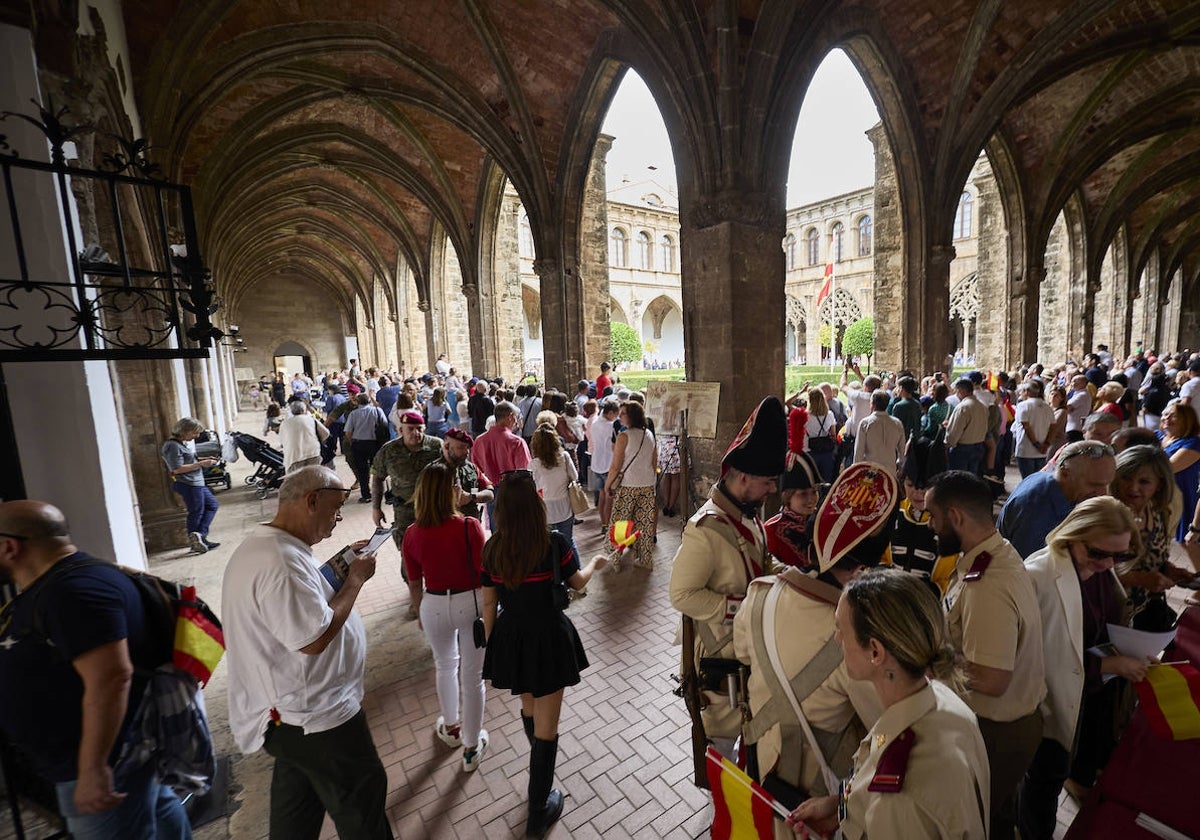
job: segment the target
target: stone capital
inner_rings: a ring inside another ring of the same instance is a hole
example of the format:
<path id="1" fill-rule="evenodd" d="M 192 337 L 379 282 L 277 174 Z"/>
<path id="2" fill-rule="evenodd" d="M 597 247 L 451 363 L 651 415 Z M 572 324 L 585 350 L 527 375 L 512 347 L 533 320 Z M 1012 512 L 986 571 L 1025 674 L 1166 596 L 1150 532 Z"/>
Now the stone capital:
<path id="1" fill-rule="evenodd" d="M 724 190 L 713 195 L 699 197 L 686 214 L 688 227 L 703 229 L 725 222 L 734 222 L 758 228 L 777 229 L 781 241 L 785 231 L 785 212 L 774 204 L 765 194 L 740 190 Z"/>
<path id="2" fill-rule="evenodd" d="M 429 301 L 418 301 L 417 306 L 418 310 L 425 313 L 431 311 L 431 305 Z"/>
<path id="3" fill-rule="evenodd" d="M 553 279 L 556 277 L 560 269 L 558 261 L 553 259 L 541 258 L 533 260 L 532 268 L 539 278 L 539 280 L 545 281 Z"/>
<path id="4" fill-rule="evenodd" d="M 473 283 L 464 283 L 461 289 L 464 296 L 471 300 L 477 299 L 479 295 L 479 288 L 477 284 Z"/>
<path id="5" fill-rule="evenodd" d="M 954 246 L 950 245 L 935 245 L 930 248 L 930 261 L 932 265 L 948 266 L 951 261 L 956 257 L 956 250 Z"/>

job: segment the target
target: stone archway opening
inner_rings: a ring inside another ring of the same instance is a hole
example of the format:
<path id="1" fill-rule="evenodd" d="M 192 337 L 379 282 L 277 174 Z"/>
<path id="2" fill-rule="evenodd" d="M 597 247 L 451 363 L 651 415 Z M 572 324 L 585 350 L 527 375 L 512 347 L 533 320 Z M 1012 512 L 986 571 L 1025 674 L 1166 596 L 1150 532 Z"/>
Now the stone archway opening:
<path id="1" fill-rule="evenodd" d="M 879 246 L 894 247 L 898 261 L 900 213 L 891 212 L 884 221 L 876 217 L 877 144 L 888 145 L 881 128 L 879 112 L 869 89 L 870 82 L 859 58 L 851 59 L 852 47 L 830 49 L 811 77 L 797 121 L 788 174 L 786 228 L 784 240 L 785 292 L 784 342 L 788 364 L 814 364 L 836 352 L 823 341 L 833 329 L 840 355 L 840 335 L 855 319 L 878 312 L 882 300 L 875 280 Z M 881 317 L 899 317 L 900 295 L 887 295 Z"/>
<path id="2" fill-rule="evenodd" d="M 273 360 L 274 371 L 283 374 L 286 378 L 298 373 L 303 373 L 311 378 L 313 376 L 312 357 L 310 351 L 298 342 L 289 340 L 281 343 L 274 349 Z"/>
<path id="3" fill-rule="evenodd" d="M 646 364 L 651 368 L 676 368 L 682 366 L 684 357 L 684 338 L 682 312 L 676 302 L 664 294 L 652 300 L 646 308 L 642 321 L 641 333 Z"/>
<path id="4" fill-rule="evenodd" d="M 541 315 L 541 301 L 539 292 L 527 283 L 521 283 L 522 329 L 524 364 L 524 371 L 536 371 L 542 368 L 544 357 Z"/>
<path id="5" fill-rule="evenodd" d="M 978 272 L 972 272 L 951 288 L 949 316 L 953 322 L 956 342 L 955 365 L 973 365 L 977 356 L 978 334 L 977 328 L 980 309 L 980 297 Z"/>

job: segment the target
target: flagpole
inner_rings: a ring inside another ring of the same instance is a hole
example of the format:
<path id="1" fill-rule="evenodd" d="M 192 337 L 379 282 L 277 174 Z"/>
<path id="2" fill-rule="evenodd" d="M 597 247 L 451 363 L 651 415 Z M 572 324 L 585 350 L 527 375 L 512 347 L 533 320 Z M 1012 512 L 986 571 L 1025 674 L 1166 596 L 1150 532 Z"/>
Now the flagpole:
<path id="1" fill-rule="evenodd" d="M 833 249 L 833 233 L 831 232 L 828 238 L 828 255 L 830 271 L 829 318 L 831 337 L 830 347 L 831 351 L 830 362 L 830 370 L 831 376 L 835 371 L 837 348 L 836 325 L 836 282 L 835 255 Z"/>

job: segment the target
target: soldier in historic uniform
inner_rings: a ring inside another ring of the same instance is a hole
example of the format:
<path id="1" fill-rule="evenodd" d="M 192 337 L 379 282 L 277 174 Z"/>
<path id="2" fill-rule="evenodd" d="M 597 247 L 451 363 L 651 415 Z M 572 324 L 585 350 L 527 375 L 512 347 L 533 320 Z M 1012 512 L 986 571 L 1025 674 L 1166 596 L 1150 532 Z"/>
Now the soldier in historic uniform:
<path id="1" fill-rule="evenodd" d="M 814 523 L 815 547 L 820 566 L 811 577 L 795 567 L 753 581 L 734 622 L 736 656 L 751 667 L 748 685 L 751 718 L 744 726 L 745 741 L 753 747 L 749 769 L 782 804 L 791 809 L 808 797 L 838 793 L 838 780 L 850 773 L 852 757 L 866 731 L 880 715 L 879 700 L 869 683 L 850 679 L 835 635 L 835 610 L 842 588 L 862 569 L 879 563 L 878 536 L 887 534 L 898 491 L 892 470 L 865 462 L 848 467 L 830 489 Z M 780 822 L 776 832 L 787 831 Z"/>
<path id="2" fill-rule="evenodd" d="M 416 520 L 413 499 L 418 476 L 427 465 L 442 456 L 442 439 L 424 434 L 425 423 L 423 415 L 414 409 L 399 413 L 399 437 L 385 444 L 378 452 L 371 465 L 371 483 L 372 517 L 377 527 L 387 522 L 382 507 L 384 496 L 383 482 L 390 478 L 395 531 L 393 537 L 399 550 L 406 528 Z M 409 583 L 411 600 L 407 616 L 411 621 L 417 619 L 417 610 L 411 605 L 418 601 L 413 584 Z M 401 564 L 402 577 L 409 582 Z"/>
<path id="3" fill-rule="evenodd" d="M 985 746 L 971 710 L 947 684 L 961 680 L 942 609 L 932 591 L 916 577 L 891 569 L 874 569 L 847 583 L 834 614 L 848 677 L 872 684 L 884 710 L 853 754 L 853 771 L 837 793 L 806 800 L 787 819 L 799 837 L 826 837 L 839 827 L 845 839 L 882 838 L 937 840 L 984 840 L 988 837 L 989 765 Z"/>
<path id="4" fill-rule="evenodd" d="M 722 475 L 709 497 L 685 525 L 680 546 L 674 560 L 669 588 L 671 605 L 695 623 L 695 663 L 707 658 L 721 659 L 738 666 L 733 649 L 733 619 L 752 579 L 774 570 L 775 564 L 767 551 L 766 539 L 759 513 L 764 498 L 776 490 L 779 475 L 784 471 L 787 446 L 786 416 L 778 397 L 770 396 L 760 403 L 730 446 L 722 461 Z M 742 714 L 720 686 L 711 685 L 702 693 L 702 718 L 706 737 L 728 755 L 741 728 Z"/>
<path id="5" fill-rule="evenodd" d="M 917 575 L 930 582 L 936 588 L 939 598 L 943 594 L 957 559 L 957 554 L 939 554 L 936 536 L 929 524 L 930 516 L 925 503 L 926 491 L 933 478 L 946 471 L 946 450 L 943 438 L 943 430 L 939 429 L 933 437 L 915 435 L 909 441 L 901 475 L 902 497 L 893 517 L 889 558 L 886 562 Z"/>

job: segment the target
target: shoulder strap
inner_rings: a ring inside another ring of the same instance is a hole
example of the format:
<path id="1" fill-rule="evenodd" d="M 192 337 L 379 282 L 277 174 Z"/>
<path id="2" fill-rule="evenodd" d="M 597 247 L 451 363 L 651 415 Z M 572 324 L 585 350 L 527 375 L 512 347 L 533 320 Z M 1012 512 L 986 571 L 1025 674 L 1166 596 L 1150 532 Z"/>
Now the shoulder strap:
<path id="1" fill-rule="evenodd" d="M 912 729 L 908 728 L 895 737 L 879 757 L 874 775 L 868 786 L 868 791 L 886 793 L 897 793 L 902 790 L 910 755 L 916 740 L 916 736 Z"/>
<path id="2" fill-rule="evenodd" d="M 777 700 L 781 695 L 787 699 L 794 717 L 804 734 L 810 749 L 818 761 L 827 792 L 837 790 L 841 782 L 831 768 L 801 707 L 801 703 L 832 674 L 842 660 L 841 646 L 832 635 L 812 660 L 791 680 L 787 679 L 781 662 L 775 630 L 775 616 L 782 587 L 777 584 L 772 586 L 764 598 L 753 604 L 751 617 L 754 628 L 754 642 L 760 659 L 769 666 L 759 671 L 767 678 L 773 700 Z M 794 771 L 785 775 L 798 780 L 800 756 L 793 751 L 786 755 L 781 750 L 781 761 L 786 760 L 794 765 Z M 773 716 L 782 724 L 782 716 L 776 706 Z M 768 708 L 777 705 L 768 701 Z"/>

